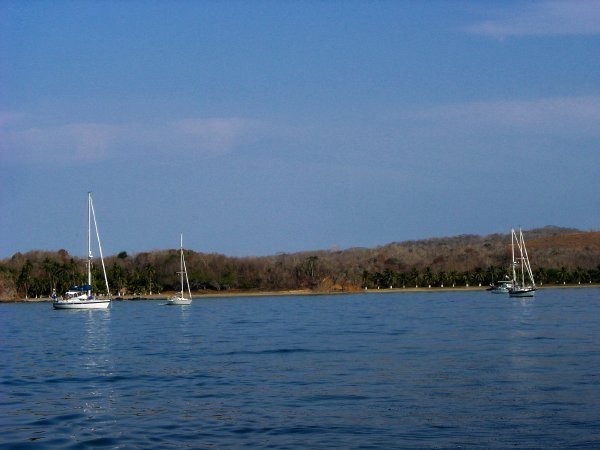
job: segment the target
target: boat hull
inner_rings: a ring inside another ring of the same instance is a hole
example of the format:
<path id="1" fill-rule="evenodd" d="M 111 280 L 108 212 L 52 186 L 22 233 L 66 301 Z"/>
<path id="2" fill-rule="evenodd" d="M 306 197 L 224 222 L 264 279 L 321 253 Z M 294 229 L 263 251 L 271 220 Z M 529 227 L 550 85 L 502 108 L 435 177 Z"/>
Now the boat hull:
<path id="1" fill-rule="evenodd" d="M 178 297 L 168 298 L 166 305 L 190 305 L 192 302 L 192 300 L 188 298 Z"/>
<path id="2" fill-rule="evenodd" d="M 509 290 L 508 288 L 492 288 L 494 289 L 490 289 L 490 292 L 494 294 L 506 294 L 510 291 Z"/>
<path id="3" fill-rule="evenodd" d="M 53 302 L 53 308 L 56 309 L 106 309 L 110 306 L 111 300 L 59 300 Z"/>
<path id="4" fill-rule="evenodd" d="M 519 298 L 524 297 L 534 297 L 535 293 L 535 289 L 516 289 L 512 290 L 509 290 L 509 296 L 511 297 L 515 297 Z"/>

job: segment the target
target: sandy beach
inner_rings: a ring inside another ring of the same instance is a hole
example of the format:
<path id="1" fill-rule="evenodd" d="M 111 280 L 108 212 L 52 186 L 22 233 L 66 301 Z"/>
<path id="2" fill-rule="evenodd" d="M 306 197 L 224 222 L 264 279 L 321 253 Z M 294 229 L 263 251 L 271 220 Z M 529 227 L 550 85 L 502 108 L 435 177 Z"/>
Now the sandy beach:
<path id="1" fill-rule="evenodd" d="M 296 290 L 272 291 L 246 291 L 242 290 L 214 291 L 201 291 L 191 292 L 194 299 L 208 298 L 251 297 L 286 296 L 307 296 L 340 295 L 372 294 L 409 293 L 448 292 L 486 291 L 487 286 L 460 286 L 458 287 L 415 287 L 376 289 L 364 289 L 324 291 L 306 289 Z M 129 295 L 121 297 L 113 297 L 113 301 L 161 300 L 166 299 L 179 293 L 173 292 L 161 292 L 163 293 L 148 295 Z M 560 288 L 600 288 L 600 284 L 568 284 L 566 285 L 554 285 L 538 286 L 538 290 Z M 21 298 L 17 299 L 0 299 L 0 303 L 35 302 L 52 302 L 51 298 Z"/>

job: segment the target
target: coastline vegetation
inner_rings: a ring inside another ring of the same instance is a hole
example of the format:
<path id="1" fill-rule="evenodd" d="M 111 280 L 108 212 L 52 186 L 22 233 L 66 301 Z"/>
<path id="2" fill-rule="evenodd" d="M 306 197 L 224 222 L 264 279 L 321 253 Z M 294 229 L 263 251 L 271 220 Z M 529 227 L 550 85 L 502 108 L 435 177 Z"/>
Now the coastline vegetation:
<path id="1" fill-rule="evenodd" d="M 186 261 L 192 291 L 208 293 L 240 291 L 253 292 L 309 290 L 315 292 L 350 292 L 366 289 L 487 286 L 509 276 L 511 255 L 509 234 L 494 234 L 485 236 L 468 235 L 393 243 L 375 248 L 336 249 L 258 257 L 230 257 L 219 254 L 208 254 L 186 250 Z M 526 231 L 529 254 L 535 269 L 534 274 L 538 285 L 556 285 L 600 283 L 600 232 L 551 227 Z M 50 297 L 54 291 L 60 296 L 72 286 L 85 284 L 85 259 L 69 255 L 66 250 L 51 251 L 35 250 L 0 260 L 0 299 L 7 300 Z M 179 249 L 170 249 L 129 255 L 126 250 L 104 259 L 112 295 L 145 296 L 178 290 Z M 92 269 L 94 280 L 102 280 L 101 265 L 97 260 Z M 105 295 L 103 283 L 98 282 L 95 291 Z"/>

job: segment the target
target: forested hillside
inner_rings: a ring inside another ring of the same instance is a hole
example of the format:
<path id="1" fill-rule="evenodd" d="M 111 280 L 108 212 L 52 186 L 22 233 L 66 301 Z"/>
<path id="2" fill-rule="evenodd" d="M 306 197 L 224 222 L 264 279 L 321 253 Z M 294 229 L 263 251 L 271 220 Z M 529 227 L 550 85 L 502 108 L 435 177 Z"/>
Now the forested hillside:
<path id="1" fill-rule="evenodd" d="M 510 234 L 493 234 L 485 236 L 469 235 L 392 243 L 376 248 L 355 248 L 343 250 L 326 250 L 259 257 L 234 257 L 190 251 L 185 252 L 191 287 L 195 291 L 248 290 L 265 291 L 308 289 L 324 291 L 351 291 L 366 287 L 443 286 L 487 285 L 507 275 L 511 260 Z M 538 284 L 600 283 L 600 232 L 550 227 L 524 231 L 530 258 Z M 71 286 L 85 283 L 85 260 L 70 255 L 64 250 L 53 252 L 39 250 L 13 256 L 0 262 L 0 299 L 50 296 L 53 290 L 60 294 Z M 105 259 L 111 293 L 125 295 L 145 295 L 178 290 L 179 250 L 174 249 L 128 255 L 125 251 Z M 95 280 L 101 280 L 99 260 L 93 266 Z M 102 291 L 103 287 L 99 282 L 96 290 Z"/>

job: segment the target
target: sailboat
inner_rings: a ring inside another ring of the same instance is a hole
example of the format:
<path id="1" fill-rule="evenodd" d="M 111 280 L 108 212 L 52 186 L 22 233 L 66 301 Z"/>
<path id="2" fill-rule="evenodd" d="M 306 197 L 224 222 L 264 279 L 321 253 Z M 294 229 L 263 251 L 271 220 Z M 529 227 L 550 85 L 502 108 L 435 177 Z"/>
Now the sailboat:
<path id="1" fill-rule="evenodd" d="M 110 294 L 99 235 L 92 199 L 91 192 L 88 192 L 88 228 L 87 232 L 88 240 L 87 277 L 87 284 L 73 287 L 68 290 L 63 298 L 55 298 L 53 302 L 54 309 L 105 309 L 109 307 L 111 301 Z M 108 298 L 97 299 L 92 293 L 92 281 L 91 272 L 92 260 L 91 237 L 91 229 L 92 217 L 94 225 L 100 256 Z"/>
<path id="2" fill-rule="evenodd" d="M 513 284 L 512 280 L 502 280 L 498 281 L 498 283 L 490 286 L 487 290 L 492 293 L 497 294 L 505 294 L 509 292 L 510 288 L 512 288 Z"/>
<path id="3" fill-rule="evenodd" d="M 512 245 L 512 271 L 513 275 L 512 286 L 508 291 L 510 297 L 533 297 L 536 291 L 536 287 L 528 256 L 522 231 L 520 228 L 518 237 L 514 229 L 512 229 L 511 243 Z M 515 257 L 515 246 L 518 250 L 518 258 Z M 526 285 L 526 275 L 528 279 L 528 281 Z"/>
<path id="4" fill-rule="evenodd" d="M 167 301 L 166 305 L 188 305 L 192 303 L 192 297 L 190 288 L 189 283 L 187 271 L 183 249 L 183 237 L 181 233 L 180 238 L 180 270 L 178 273 L 180 274 L 181 290 L 180 295 L 171 297 Z M 189 296 L 190 297 L 184 297 L 184 276 L 185 274 L 185 279 Z"/>

